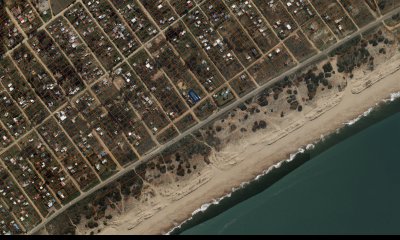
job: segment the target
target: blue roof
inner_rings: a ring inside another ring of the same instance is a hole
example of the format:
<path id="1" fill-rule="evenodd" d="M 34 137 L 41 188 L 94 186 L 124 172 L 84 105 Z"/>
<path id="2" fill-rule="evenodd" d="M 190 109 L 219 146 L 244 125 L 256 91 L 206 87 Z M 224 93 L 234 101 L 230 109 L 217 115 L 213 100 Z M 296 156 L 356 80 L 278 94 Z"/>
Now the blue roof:
<path id="1" fill-rule="evenodd" d="M 20 230 L 19 226 L 15 223 L 13 225 L 15 229 Z"/>
<path id="2" fill-rule="evenodd" d="M 194 103 L 196 103 L 200 101 L 201 99 L 199 95 L 192 89 L 188 92 L 190 98 L 191 98 Z"/>

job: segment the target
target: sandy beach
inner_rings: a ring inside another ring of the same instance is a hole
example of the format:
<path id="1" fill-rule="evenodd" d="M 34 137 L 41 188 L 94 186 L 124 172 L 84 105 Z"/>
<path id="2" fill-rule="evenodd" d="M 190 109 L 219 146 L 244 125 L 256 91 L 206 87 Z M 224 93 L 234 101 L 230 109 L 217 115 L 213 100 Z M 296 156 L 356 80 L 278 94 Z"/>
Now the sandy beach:
<path id="1" fill-rule="evenodd" d="M 166 234 L 172 229 L 191 217 L 194 212 L 204 205 L 229 194 L 243 183 L 250 181 L 279 162 L 285 161 L 302 148 L 320 141 L 323 137 L 333 133 L 388 98 L 394 93 L 400 92 L 400 61 L 399 42 L 400 36 L 384 27 L 379 27 L 337 49 L 333 53 L 289 74 L 246 100 L 195 131 L 190 132 L 188 136 L 138 165 L 130 172 L 86 198 L 46 225 L 39 234 L 104 234 L 111 235 L 134 234 Z M 378 43 L 373 42 L 380 36 L 382 41 Z"/>
<path id="2" fill-rule="evenodd" d="M 343 208 L 346 214 L 355 207 L 347 203 L 325 214 L 314 202 L 331 205 L 308 194 L 288 180 L 309 163 L 321 163 L 318 157 L 359 133 L 395 112 L 400 98 L 400 5 L 390 1 L 275 1 L 245 0 L 180 2 L 176 0 L 152 2 L 143 0 L 54 0 L 18 1 L 0 0 L 0 14 L 4 19 L 1 47 L 0 92 L 2 99 L 0 122 L 0 179 L 2 184 L 0 202 L 0 235 L 166 235 L 192 232 L 186 230 L 217 213 L 233 213 L 222 221 L 222 226 L 211 224 L 219 232 L 229 226 L 240 234 L 245 230 L 252 234 L 254 224 L 250 221 L 239 222 L 237 217 L 247 211 L 249 219 L 262 224 L 261 229 L 270 228 L 282 216 L 282 230 L 295 229 L 288 226 L 288 219 L 294 219 L 287 206 L 306 211 L 304 217 L 322 222 L 309 212 L 321 213 L 321 219 L 332 220 L 331 213 Z M 335 156 L 326 159 L 328 163 L 336 163 L 337 168 L 328 165 L 332 181 L 342 190 L 366 162 L 362 154 L 371 156 L 372 171 L 364 174 L 369 180 L 381 165 L 390 166 L 395 178 L 397 167 L 377 161 L 384 152 L 392 161 L 397 154 L 386 149 L 397 149 L 389 144 L 397 142 L 385 136 L 396 137 L 391 126 L 377 130 L 381 135 L 366 135 L 357 147 L 352 146 L 336 151 L 350 157 Z M 391 206 L 396 204 L 392 197 L 381 198 L 385 193 L 373 193 L 376 198 L 362 197 L 354 188 L 343 194 L 335 194 L 325 181 L 310 178 L 314 173 L 326 177 L 326 172 L 311 170 L 304 174 L 312 182 L 321 184 L 310 192 L 337 202 L 339 195 L 357 204 L 364 203 L 368 210 L 353 211 L 370 214 L 368 199 L 377 206 Z M 263 211 L 255 208 L 254 202 L 236 212 L 226 210 L 261 192 L 270 192 L 283 198 L 268 203 L 262 195 Z M 298 199 L 289 195 L 280 195 L 288 186 L 307 198 L 303 202 L 310 203 L 312 211 L 300 206 Z M 398 100 L 378 111 L 372 111 L 394 97 Z M 387 225 L 380 216 L 360 218 L 366 220 L 375 219 Z M 355 220 L 346 219 L 346 227 L 353 229 Z M 377 198 L 395 203 L 375 204 Z M 343 177 L 343 169 L 349 170 L 349 180 Z M 372 139 L 379 140 L 382 146 L 367 141 Z M 354 159 L 362 161 L 350 169 Z M 378 190 L 390 184 L 376 184 Z M 365 119 L 352 127 L 347 127 L 360 120 L 364 115 Z M 369 195 L 372 184 L 365 183 Z M 385 214 L 393 216 L 393 210 L 389 208 Z M 277 207 L 286 200 L 295 201 Z M 377 155 L 368 153 L 365 149 L 375 151 Z M 264 215 L 270 222 L 260 220 Z M 305 229 L 296 222 L 292 225 Z M 398 223 L 394 217 L 394 230 Z"/>
<path id="3" fill-rule="evenodd" d="M 269 121 L 269 126 L 274 126 L 270 130 L 240 138 L 235 142 L 227 143 L 222 150 L 213 154 L 211 158 L 211 164 L 204 168 L 196 178 L 186 179 L 187 183 L 177 189 L 165 190 L 165 185 L 153 188 L 156 192 L 160 189 L 164 189 L 164 193 L 154 198 L 154 202 L 140 208 L 134 207 L 117 216 L 104 227 L 99 234 L 165 234 L 172 228 L 190 217 L 192 213 L 202 205 L 227 194 L 242 183 L 252 179 L 276 163 L 289 158 L 290 154 L 297 152 L 299 148 L 320 140 L 322 135 L 327 135 L 342 127 L 347 122 L 357 117 L 385 99 L 389 98 L 391 93 L 400 92 L 400 60 L 397 53 L 390 60 L 389 64 L 382 64 L 371 73 L 365 75 L 361 68 L 355 75 L 354 80 L 350 81 L 344 91 L 332 94 L 320 99 L 306 111 L 303 111 L 302 117 L 295 115 L 287 121 L 277 119 Z M 369 85 L 362 83 L 367 79 L 371 81 Z"/>

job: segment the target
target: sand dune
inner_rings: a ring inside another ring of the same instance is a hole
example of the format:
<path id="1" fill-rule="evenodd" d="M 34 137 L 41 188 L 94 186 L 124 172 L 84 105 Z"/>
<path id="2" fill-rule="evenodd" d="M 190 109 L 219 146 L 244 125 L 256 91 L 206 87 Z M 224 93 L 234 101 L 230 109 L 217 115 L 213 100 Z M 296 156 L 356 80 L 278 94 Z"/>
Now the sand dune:
<path id="1" fill-rule="evenodd" d="M 244 141 L 229 145 L 211 157 L 213 167 L 208 168 L 205 174 L 198 175 L 195 179 L 191 179 L 192 183 L 185 186 L 167 198 L 163 196 L 156 206 L 143 207 L 139 210 L 128 212 L 116 222 L 104 228 L 101 234 L 151 234 L 166 233 L 173 225 L 181 222 L 190 216 L 192 212 L 204 203 L 230 192 L 232 188 L 238 186 L 243 182 L 253 178 L 263 170 L 284 159 L 288 158 L 290 154 L 296 152 L 298 148 L 319 140 L 321 136 L 333 132 L 348 120 L 358 116 L 383 99 L 389 97 L 391 93 L 400 91 L 400 73 L 399 69 L 400 63 L 397 56 L 396 60 L 388 64 L 382 65 L 366 78 L 371 81 L 371 86 L 366 88 L 358 81 L 350 82 L 346 90 L 341 93 L 335 94 L 333 98 L 319 100 L 316 108 L 309 112 L 302 118 L 294 122 L 284 129 L 272 129 L 261 134 L 253 134 L 244 140 L 249 144 L 238 144 Z M 387 76 L 382 75 L 389 72 Z"/>

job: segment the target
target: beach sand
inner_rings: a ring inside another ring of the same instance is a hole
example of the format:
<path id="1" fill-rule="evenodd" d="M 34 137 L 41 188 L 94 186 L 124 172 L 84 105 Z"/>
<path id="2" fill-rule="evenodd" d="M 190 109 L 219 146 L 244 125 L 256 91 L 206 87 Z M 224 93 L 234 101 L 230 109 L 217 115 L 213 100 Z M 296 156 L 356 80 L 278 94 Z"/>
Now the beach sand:
<path id="1" fill-rule="evenodd" d="M 242 183 L 252 179 L 276 163 L 289 158 L 290 154 L 297 152 L 299 148 L 319 140 L 322 136 L 334 132 L 348 121 L 356 118 L 381 101 L 390 97 L 391 93 L 400 92 L 400 58 L 397 53 L 394 58 L 390 60 L 390 64 L 384 64 L 367 76 L 355 77 L 353 81 L 349 81 L 348 85 L 343 92 L 337 93 L 324 99 L 318 100 L 318 104 L 312 108 L 301 117 L 295 114 L 296 121 L 278 124 L 278 120 L 269 122 L 271 129 L 262 133 L 249 135 L 225 146 L 222 150 L 211 157 L 211 164 L 202 169 L 200 174 L 196 179 L 190 178 L 186 180 L 185 187 L 175 189 L 171 188 L 172 193 L 160 194 L 153 203 L 139 210 L 133 208 L 118 216 L 108 223 L 99 234 L 165 234 L 172 228 L 190 217 L 195 210 L 205 203 L 223 196 L 231 192 L 233 187 L 238 187 Z M 371 84 L 364 84 L 365 79 L 371 80 Z M 162 184 L 159 188 L 163 188 Z"/>

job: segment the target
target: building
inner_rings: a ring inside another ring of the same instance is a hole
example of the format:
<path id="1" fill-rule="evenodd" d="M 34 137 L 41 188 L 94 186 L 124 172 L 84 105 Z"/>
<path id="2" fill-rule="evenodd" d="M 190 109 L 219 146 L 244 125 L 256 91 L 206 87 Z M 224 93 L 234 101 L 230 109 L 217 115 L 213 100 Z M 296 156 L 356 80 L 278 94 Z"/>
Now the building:
<path id="1" fill-rule="evenodd" d="M 193 102 L 195 104 L 201 100 L 200 96 L 192 89 L 188 92 L 189 96 Z"/>

